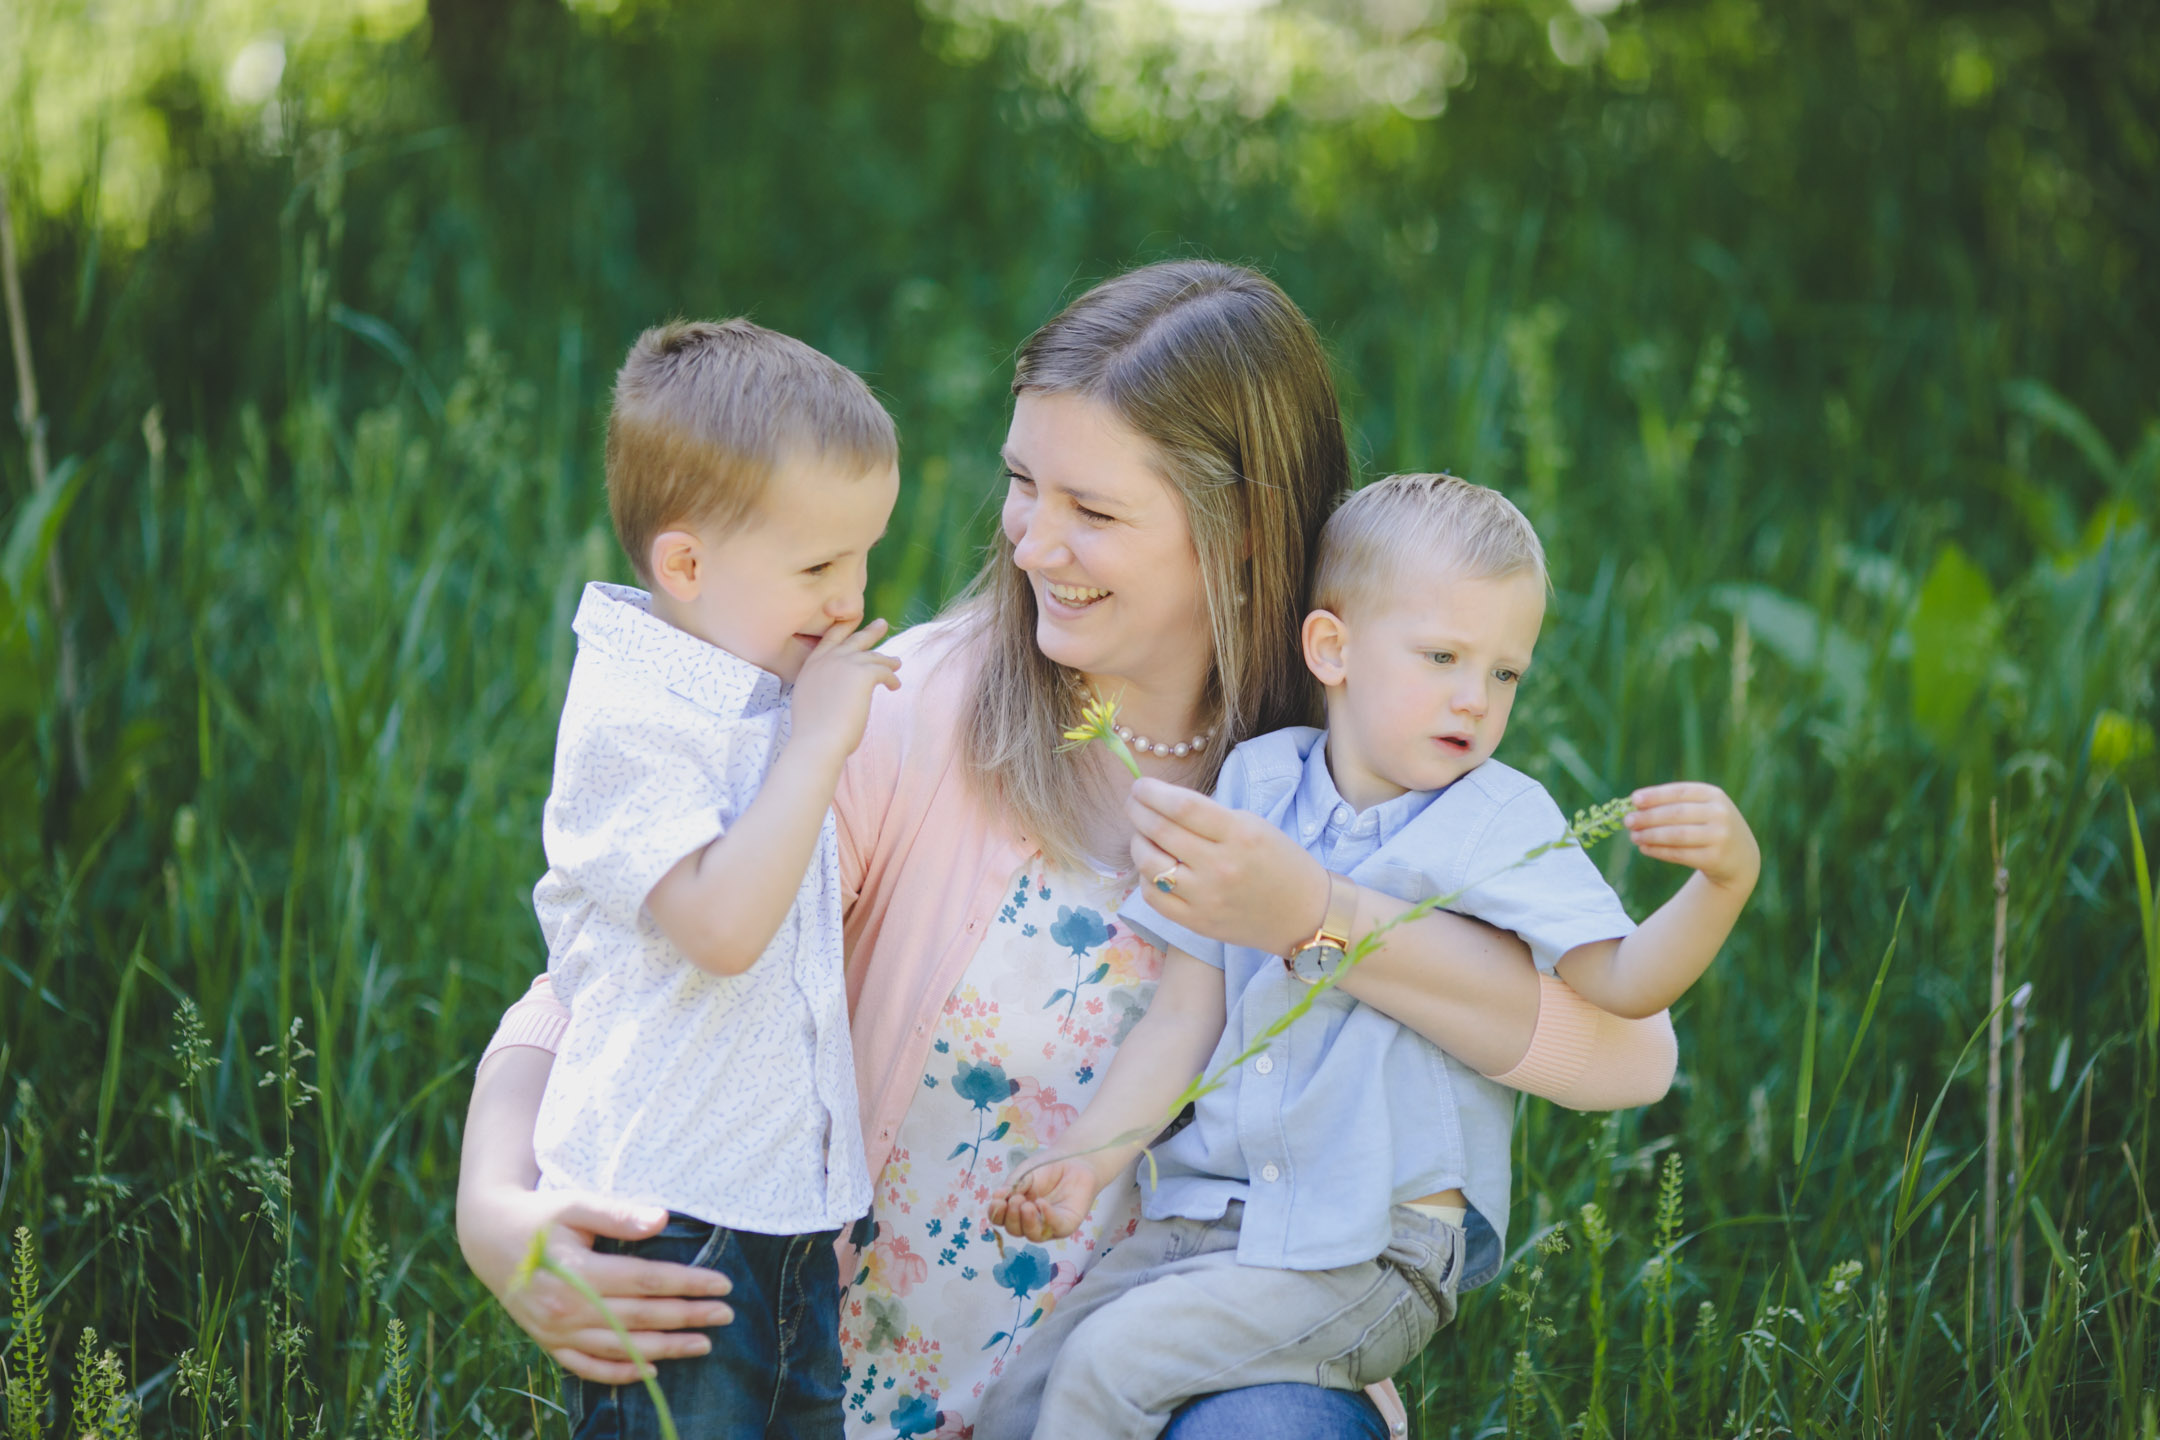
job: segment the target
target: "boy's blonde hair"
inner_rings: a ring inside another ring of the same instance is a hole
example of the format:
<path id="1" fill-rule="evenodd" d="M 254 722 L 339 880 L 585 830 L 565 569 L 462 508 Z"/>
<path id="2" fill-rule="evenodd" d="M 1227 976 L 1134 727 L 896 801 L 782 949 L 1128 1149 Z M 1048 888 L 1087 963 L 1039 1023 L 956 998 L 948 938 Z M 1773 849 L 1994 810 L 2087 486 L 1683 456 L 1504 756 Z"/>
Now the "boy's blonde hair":
<path id="1" fill-rule="evenodd" d="M 893 464 L 898 450 L 893 420 L 857 375 L 805 343 L 739 318 L 717 322 L 673 322 L 648 329 L 637 339 L 617 376 L 607 430 L 605 469 L 610 509 L 618 539 L 642 581 L 650 585 L 649 556 L 653 539 L 674 525 L 733 526 L 754 513 L 775 470 L 795 454 L 859 461 L 863 474 Z"/>
<path id="2" fill-rule="evenodd" d="M 1407 570 L 1452 572 L 1475 578 L 1496 578 L 1526 571 L 1533 573 L 1543 588 L 1548 582 L 1544 552 L 1535 531 L 1521 511 L 1500 492 L 1446 474 L 1396 474 L 1356 491 L 1330 516 L 1321 533 L 1312 604 L 1340 616 L 1384 598 Z"/>

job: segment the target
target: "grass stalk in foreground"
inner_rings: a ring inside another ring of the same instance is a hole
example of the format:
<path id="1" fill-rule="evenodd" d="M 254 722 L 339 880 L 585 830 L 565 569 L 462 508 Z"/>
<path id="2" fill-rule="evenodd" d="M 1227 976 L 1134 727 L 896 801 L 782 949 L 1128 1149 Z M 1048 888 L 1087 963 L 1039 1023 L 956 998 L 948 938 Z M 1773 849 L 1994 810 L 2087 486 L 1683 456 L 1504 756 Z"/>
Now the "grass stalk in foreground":
<path id="1" fill-rule="evenodd" d="M 544 1272 L 566 1283 L 596 1309 L 622 1344 L 654 1405 L 660 1429 L 665 1440 L 680 1440 L 669 1406 L 657 1383 L 656 1372 L 652 1364 L 646 1361 L 615 1313 L 602 1296 L 585 1280 L 552 1256 L 547 1250 L 545 1230 L 535 1232 L 528 1254 L 513 1278 L 513 1289 L 529 1283 L 534 1274 Z"/>

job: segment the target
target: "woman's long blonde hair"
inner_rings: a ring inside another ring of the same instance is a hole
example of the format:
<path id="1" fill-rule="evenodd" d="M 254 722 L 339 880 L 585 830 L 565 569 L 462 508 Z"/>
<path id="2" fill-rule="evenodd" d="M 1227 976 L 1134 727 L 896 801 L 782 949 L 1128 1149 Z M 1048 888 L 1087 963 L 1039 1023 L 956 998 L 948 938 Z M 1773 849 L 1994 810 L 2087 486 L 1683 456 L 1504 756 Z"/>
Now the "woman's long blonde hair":
<path id="1" fill-rule="evenodd" d="M 1105 404 L 1155 447 L 1159 470 L 1182 499 L 1198 557 L 1215 653 L 1203 702 L 1217 732 L 1195 786 L 1209 789 L 1225 754 L 1241 739 L 1289 725 L 1319 723 L 1319 692 L 1301 661 L 1298 638 L 1319 529 L 1350 482 L 1350 461 L 1338 401 L 1320 341 L 1306 317 L 1271 280 L 1247 268 L 1196 260 L 1149 265 L 1096 285 L 1032 336 L 1018 352 L 1012 393 L 1077 394 Z M 1076 674 L 1041 654 L 1034 595 L 1001 529 L 980 572 L 956 607 L 978 626 L 984 665 L 965 722 L 964 756 L 971 774 L 1054 863 L 1081 858 L 1087 818 L 1102 802 L 1097 769 L 1055 754 L 1062 731 L 1076 719 Z"/>

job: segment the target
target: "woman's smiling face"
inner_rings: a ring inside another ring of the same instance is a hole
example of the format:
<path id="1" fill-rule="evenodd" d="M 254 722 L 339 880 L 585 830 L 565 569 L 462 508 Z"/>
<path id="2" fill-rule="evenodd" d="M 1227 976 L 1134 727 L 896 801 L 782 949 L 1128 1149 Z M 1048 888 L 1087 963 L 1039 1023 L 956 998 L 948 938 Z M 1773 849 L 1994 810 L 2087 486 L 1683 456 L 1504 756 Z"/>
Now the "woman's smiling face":
<path id="1" fill-rule="evenodd" d="M 1014 546 L 1014 562 L 1028 577 L 1037 605 L 1037 644 L 1048 658 L 1099 681 L 1128 681 L 1144 690 L 1167 694 L 1206 680 L 1213 649 L 1200 569 L 1182 500 L 1158 470 L 1153 445 L 1100 402 L 1077 394 L 1025 392 L 1019 394 L 1003 455 L 1009 482 L 1001 516 L 1004 533 Z"/>

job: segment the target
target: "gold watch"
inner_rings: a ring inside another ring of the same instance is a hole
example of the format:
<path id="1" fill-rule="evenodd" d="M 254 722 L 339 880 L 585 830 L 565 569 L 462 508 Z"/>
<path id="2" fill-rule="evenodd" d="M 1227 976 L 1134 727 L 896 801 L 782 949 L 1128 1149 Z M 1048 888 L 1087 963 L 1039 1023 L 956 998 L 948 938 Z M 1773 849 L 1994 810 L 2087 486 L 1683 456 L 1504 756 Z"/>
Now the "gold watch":
<path id="1" fill-rule="evenodd" d="M 1328 875 L 1330 889 L 1327 909 L 1314 935 L 1302 945 L 1282 957 L 1284 965 L 1291 975 L 1308 985 L 1316 984 L 1336 973 L 1344 962 L 1350 945 L 1358 892 L 1356 885 L 1347 877 L 1331 871 Z"/>

